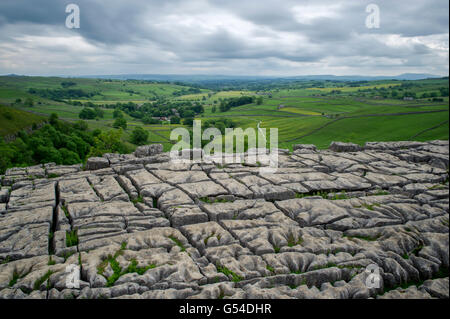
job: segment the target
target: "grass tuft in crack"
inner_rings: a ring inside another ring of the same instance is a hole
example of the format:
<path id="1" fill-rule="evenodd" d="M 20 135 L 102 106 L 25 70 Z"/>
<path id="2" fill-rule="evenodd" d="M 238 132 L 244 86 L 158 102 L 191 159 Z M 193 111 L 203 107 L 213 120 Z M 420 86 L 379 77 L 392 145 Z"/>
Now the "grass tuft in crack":
<path id="1" fill-rule="evenodd" d="M 71 231 L 66 231 L 66 247 L 70 247 L 78 245 L 78 239 L 77 230 L 73 230 Z"/>
<path id="2" fill-rule="evenodd" d="M 238 282 L 242 280 L 243 280 L 243 278 L 232 271 L 226 267 L 219 264 L 217 264 L 216 267 L 218 272 L 220 272 L 224 274 L 228 277 L 231 276 L 233 282 Z"/>
<path id="3" fill-rule="evenodd" d="M 186 249 L 179 239 L 178 239 L 172 235 L 167 238 L 171 239 L 179 248 L 180 246 L 181 251 L 186 251 Z"/>
<path id="4" fill-rule="evenodd" d="M 33 285 L 34 290 L 39 290 L 41 285 L 50 278 L 50 276 L 55 272 L 51 270 L 48 270 L 45 274 L 34 282 L 34 287 Z M 47 283 L 47 287 L 49 286 Z"/>

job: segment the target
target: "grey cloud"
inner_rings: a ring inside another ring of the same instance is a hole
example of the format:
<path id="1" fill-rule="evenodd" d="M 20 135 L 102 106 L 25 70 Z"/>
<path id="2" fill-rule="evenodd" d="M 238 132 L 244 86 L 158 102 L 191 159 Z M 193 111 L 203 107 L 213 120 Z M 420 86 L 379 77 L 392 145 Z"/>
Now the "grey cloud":
<path id="1" fill-rule="evenodd" d="M 69 30 L 64 27 L 66 2 L 55 0 L 28 1 L 22 0 L 1 0 L 0 5 L 0 61 L 0 73 L 24 73 L 28 70 L 39 73 L 86 69 L 101 73 L 131 72 L 139 64 L 138 73 L 167 72 L 198 70 L 214 73 L 222 71 L 234 74 L 242 73 L 243 65 L 251 65 L 254 74 L 269 74 L 289 72 L 295 75 L 312 70 L 316 73 L 330 73 L 327 67 L 341 62 L 341 70 L 351 73 L 358 73 L 357 68 L 365 68 L 364 64 L 374 72 L 392 72 L 388 65 L 395 64 L 406 72 L 413 66 L 415 71 L 419 68 L 425 73 L 429 69 L 448 74 L 448 63 L 441 57 L 448 58 L 448 1 L 437 0 L 421 1 L 397 1 L 379 0 L 345 1 L 249 0 L 245 1 L 213 0 L 194 1 L 188 0 L 145 1 L 133 0 L 124 1 L 74 0 L 81 8 L 81 29 Z M 367 29 L 365 25 L 366 13 L 365 8 L 368 3 L 377 3 L 381 11 L 381 29 Z M 61 40 L 41 42 L 39 37 L 62 38 L 73 37 L 77 47 L 72 48 Z M 315 18 L 303 21 L 297 17 L 298 10 L 309 10 Z M 393 34 L 403 40 L 394 45 L 386 40 Z M 23 69 L 17 69 L 11 57 L 15 55 Z M 48 62 L 41 70 L 36 61 Z M 437 47 L 429 41 L 440 41 Z"/>

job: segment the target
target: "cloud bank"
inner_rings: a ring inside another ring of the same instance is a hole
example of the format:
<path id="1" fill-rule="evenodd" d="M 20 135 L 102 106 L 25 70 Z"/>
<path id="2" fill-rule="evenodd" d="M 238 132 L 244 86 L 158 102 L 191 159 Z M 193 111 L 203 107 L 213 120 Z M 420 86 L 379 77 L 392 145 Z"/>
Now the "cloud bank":
<path id="1" fill-rule="evenodd" d="M 449 42 L 449 2 L 445 0 L 410 1 L 405 0 L 391 1 L 351 1 L 231 0 L 173 0 L 129 1 L 73 0 L 80 8 L 81 25 L 80 29 L 69 29 L 65 26 L 67 2 L 58 0 L 1 0 L 0 5 L 0 74 L 58 75 L 143 74 L 215 74 L 238 75 L 274 75 L 281 76 L 315 74 L 353 75 L 390 75 L 404 73 L 429 73 L 448 76 Z M 371 3 L 377 4 L 380 9 L 380 28 L 367 29 L 365 22 L 367 17 L 366 6 Z"/>

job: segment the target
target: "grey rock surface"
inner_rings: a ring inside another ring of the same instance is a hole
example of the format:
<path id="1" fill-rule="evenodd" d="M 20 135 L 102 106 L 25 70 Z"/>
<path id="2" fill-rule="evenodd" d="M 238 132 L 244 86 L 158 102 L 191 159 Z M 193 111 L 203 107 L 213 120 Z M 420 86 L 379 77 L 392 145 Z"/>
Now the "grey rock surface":
<path id="1" fill-rule="evenodd" d="M 92 157 L 87 160 L 86 167 L 89 170 L 96 170 L 109 167 L 109 162 L 107 158 L 99 157 Z"/>
<path id="2" fill-rule="evenodd" d="M 156 155 L 162 153 L 163 149 L 163 145 L 161 144 L 153 144 L 149 145 L 146 145 L 137 147 L 136 151 L 134 153 L 135 156 L 140 158 L 142 157 L 146 157 Z"/>
<path id="3" fill-rule="evenodd" d="M 270 173 L 261 172 L 260 167 L 246 162 L 231 164 L 171 162 L 167 153 L 162 153 L 162 144 L 139 147 L 134 154 L 106 154 L 100 158 L 90 158 L 84 171 L 80 165 L 59 166 L 52 163 L 30 167 L 8 169 L 3 177 L 0 192 L 0 298 L 10 299 L 121 298 L 177 298 L 188 299 L 211 298 L 289 298 L 293 299 L 362 298 L 388 299 L 397 298 L 449 298 L 449 212 L 448 141 L 411 142 L 369 142 L 364 146 L 335 142 L 326 150 L 319 150 L 313 145 L 296 144 L 292 153 L 279 149 L 279 169 Z M 80 277 L 79 286 L 68 286 L 67 278 L 71 272 Z M 375 267 L 379 286 L 371 286 L 369 267 Z"/>
<path id="4" fill-rule="evenodd" d="M 332 142 L 329 147 L 330 150 L 337 152 L 357 152 L 363 149 L 362 148 L 362 147 L 357 144 L 351 143 L 336 142 Z"/>

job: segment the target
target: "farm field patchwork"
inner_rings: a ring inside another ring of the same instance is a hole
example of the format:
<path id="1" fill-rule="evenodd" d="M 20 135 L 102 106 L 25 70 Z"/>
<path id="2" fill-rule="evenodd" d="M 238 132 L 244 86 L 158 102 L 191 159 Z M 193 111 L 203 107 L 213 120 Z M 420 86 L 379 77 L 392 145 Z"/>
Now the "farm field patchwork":
<path id="1" fill-rule="evenodd" d="M 145 103 L 197 103 L 203 106 L 204 112 L 194 117 L 202 121 L 225 119 L 232 120 L 236 126 L 244 128 L 251 127 L 256 128 L 259 122 L 262 129 L 278 128 L 280 147 L 291 149 L 293 143 L 312 143 L 321 148 L 327 147 L 331 141 L 339 140 L 361 144 L 367 141 L 383 141 L 409 139 L 414 136 L 419 140 L 448 139 L 448 123 L 444 122 L 448 114 L 448 97 L 444 97 L 439 101 L 433 101 L 429 98 L 410 100 L 377 97 L 374 95 L 385 90 L 400 90 L 404 87 L 413 92 L 430 94 L 448 86 L 448 81 L 438 79 L 400 82 L 378 81 L 370 84 L 353 87 L 351 83 L 335 83 L 323 82 L 324 87 L 299 88 L 292 84 L 287 88 L 267 88 L 261 91 L 251 90 L 232 90 L 222 91 L 205 88 L 195 89 L 188 85 L 134 81 L 88 79 L 71 79 L 35 77 L 0 77 L 0 102 L 15 109 L 30 112 L 40 116 L 49 116 L 55 112 L 61 119 L 74 122 L 79 120 L 79 114 L 88 103 L 92 103 L 103 110 L 103 117 L 86 121 L 90 129 L 112 130 L 115 119 L 113 115 L 114 109 L 103 108 L 107 104 L 125 103 L 132 102 L 139 106 Z M 133 129 L 139 126 L 150 133 L 148 142 L 163 144 L 166 151 L 171 148 L 170 133 L 173 128 L 184 126 L 182 118 L 180 124 L 146 124 L 126 112 L 122 114 L 128 125 L 123 131 L 123 140 L 128 143 Z M 39 90 L 61 90 L 63 85 L 69 87 L 65 89 L 77 89 L 93 94 L 88 97 L 65 99 L 57 101 L 30 93 L 30 87 Z M 255 97 L 253 103 L 233 107 L 226 111 L 220 111 L 220 102 L 245 96 Z M 34 100 L 34 106 L 27 106 L 24 102 L 28 97 Z M 16 99 L 21 99 L 22 103 L 16 103 Z M 72 105 L 77 101 L 81 105 Z M 198 93 L 190 92 L 198 89 Z M 333 93 L 338 89 L 341 93 Z"/>

